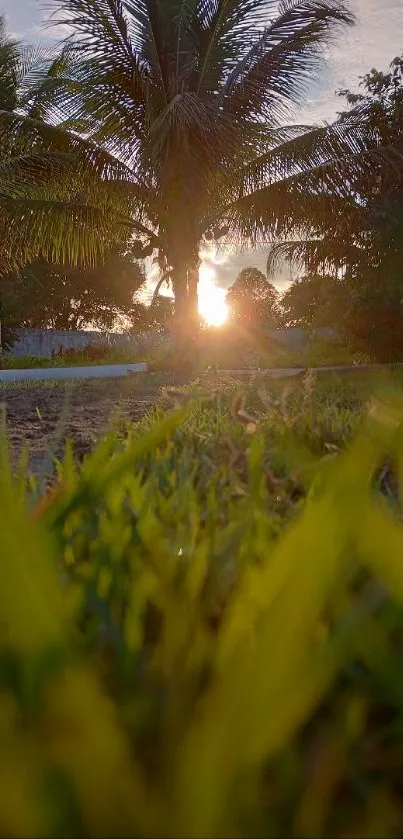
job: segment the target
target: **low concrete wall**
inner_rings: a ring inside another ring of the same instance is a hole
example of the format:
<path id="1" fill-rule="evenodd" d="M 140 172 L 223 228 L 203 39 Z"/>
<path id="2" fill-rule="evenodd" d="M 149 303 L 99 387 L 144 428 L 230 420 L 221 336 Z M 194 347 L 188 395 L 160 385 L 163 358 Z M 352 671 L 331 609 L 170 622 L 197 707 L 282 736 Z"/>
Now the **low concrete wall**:
<path id="1" fill-rule="evenodd" d="M 78 351 L 83 350 L 90 345 L 118 349 L 128 349 L 138 355 L 148 351 L 162 349 L 169 346 L 169 336 L 154 332 L 137 334 L 119 333 L 103 333 L 95 331 L 73 331 L 50 329 L 38 329 L 23 328 L 15 330 L 17 340 L 6 354 L 20 357 L 24 356 L 50 358 L 62 349 L 74 349 Z M 298 328 L 281 328 L 277 329 L 267 329 L 267 336 L 279 344 L 292 350 L 302 349 L 308 341 L 308 335 L 305 330 Z M 336 332 L 330 328 L 321 328 L 313 331 L 315 335 L 329 342 L 334 341 L 337 336 Z"/>
<path id="2" fill-rule="evenodd" d="M 13 345 L 6 354 L 19 357 L 24 356 L 50 358 L 62 349 L 85 350 L 89 345 L 114 349 L 128 349 L 138 354 L 150 349 L 157 349 L 167 343 L 167 337 L 158 333 L 152 333 L 133 335 L 125 333 L 104 333 L 93 331 L 73 331 L 50 329 L 36 329 L 23 328 L 15 330 L 17 338 Z"/>

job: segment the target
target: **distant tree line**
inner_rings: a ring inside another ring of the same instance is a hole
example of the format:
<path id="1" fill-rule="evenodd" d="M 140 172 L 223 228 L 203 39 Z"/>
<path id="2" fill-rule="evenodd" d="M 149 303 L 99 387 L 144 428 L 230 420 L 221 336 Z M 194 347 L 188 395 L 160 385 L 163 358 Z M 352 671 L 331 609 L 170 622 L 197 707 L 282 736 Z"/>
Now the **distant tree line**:
<path id="1" fill-rule="evenodd" d="M 173 318 L 173 299 L 166 296 L 158 296 L 150 307 L 146 292 L 146 278 L 141 264 L 134 259 L 130 245 L 120 248 L 116 247 L 106 253 L 102 261 L 93 267 L 85 266 L 61 265 L 38 261 L 30 263 L 19 271 L 7 274 L 2 280 L 1 289 L 3 332 L 3 346 L 7 347 L 12 341 L 16 328 L 52 328 L 64 330 L 78 330 L 88 328 L 103 331 L 118 330 L 132 332 L 141 332 L 149 330 L 160 332 L 170 328 Z M 139 290 L 142 294 L 139 300 Z"/>

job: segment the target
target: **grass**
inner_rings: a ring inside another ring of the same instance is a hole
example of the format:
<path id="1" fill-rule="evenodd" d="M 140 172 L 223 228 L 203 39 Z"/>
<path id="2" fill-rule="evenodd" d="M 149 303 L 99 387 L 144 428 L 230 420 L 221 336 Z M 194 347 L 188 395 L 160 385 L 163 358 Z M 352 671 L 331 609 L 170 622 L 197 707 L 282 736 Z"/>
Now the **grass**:
<path id="1" fill-rule="evenodd" d="M 305 347 L 293 349 L 285 347 L 264 335 L 251 334 L 240 328 L 228 327 L 217 330 L 212 328 L 200 334 L 195 355 L 199 371 L 205 370 L 211 366 L 215 366 L 225 370 L 287 368 L 305 368 L 364 364 L 371 363 L 371 359 L 367 354 L 351 351 L 345 344 L 328 343 L 320 338 L 310 338 Z M 176 369 L 181 360 L 177 358 L 174 351 L 169 351 L 165 345 L 140 356 L 135 360 L 147 362 L 149 370 L 169 370 Z"/>
<path id="2" fill-rule="evenodd" d="M 94 378 L 84 379 L 69 379 L 66 385 L 66 381 L 48 378 L 42 380 L 25 379 L 14 381 L 0 381 L 0 393 L 6 393 L 14 390 L 37 389 L 46 389 L 63 391 L 67 388 L 81 389 L 92 388 L 103 390 L 110 385 L 111 379 Z M 130 374 L 124 377 L 112 380 L 113 381 L 118 381 L 123 387 L 131 392 L 137 388 L 141 389 L 145 386 L 158 387 L 166 382 L 168 376 L 163 373 L 145 373 L 139 372 Z M 172 375 L 173 379 L 179 378 Z"/>
<path id="3" fill-rule="evenodd" d="M 4 445 L 0 473 L 1 563 L 0 809 L 2 830 L 10 836 L 235 836 L 240 837 L 401 836 L 402 703 L 401 644 L 403 633 L 402 529 L 399 482 L 403 460 L 401 377 L 305 377 L 294 382 L 265 384 L 256 376 L 246 385 L 209 374 L 190 386 L 163 390 L 155 411 L 139 424 L 111 434 L 78 466 L 69 445 L 51 492 L 46 495 L 22 462 L 13 479 Z"/>
<path id="4" fill-rule="evenodd" d="M 105 349 L 101 347 L 91 347 L 81 351 L 68 351 L 62 354 L 50 357 L 14 356 L 10 355 L 4 357 L 3 362 L 4 369 L 25 369 L 42 368 L 63 367 L 104 365 L 109 364 L 125 364 L 137 362 L 139 360 L 131 350 L 119 350 Z"/>
<path id="5" fill-rule="evenodd" d="M 351 352 L 346 346 L 338 344 L 330 344 L 318 338 L 311 339 L 304 348 L 295 350 L 286 348 L 267 339 L 241 333 L 241 337 L 238 329 L 229 328 L 221 330 L 210 329 L 200 335 L 196 356 L 196 365 L 200 372 L 212 366 L 218 366 L 222 369 L 281 368 L 302 367 L 306 368 L 364 363 L 370 363 L 371 359 L 365 355 Z M 4 368 L 9 369 L 21 369 L 75 366 L 87 366 L 103 364 L 146 362 L 150 371 L 157 372 L 171 372 L 178 368 L 180 362 L 174 349 L 169 350 L 165 344 L 159 346 L 156 339 L 157 346 L 145 352 L 136 351 L 132 349 L 109 349 L 104 347 L 90 346 L 81 351 L 67 350 L 50 358 L 46 357 L 34 358 L 30 356 L 17 357 L 11 355 L 4 357 Z"/>

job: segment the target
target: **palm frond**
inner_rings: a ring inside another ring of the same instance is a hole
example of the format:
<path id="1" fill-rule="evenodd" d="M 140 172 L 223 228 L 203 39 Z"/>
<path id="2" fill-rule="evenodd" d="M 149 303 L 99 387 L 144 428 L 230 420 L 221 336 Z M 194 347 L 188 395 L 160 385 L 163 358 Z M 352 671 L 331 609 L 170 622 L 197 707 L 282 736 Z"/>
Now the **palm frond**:
<path id="1" fill-rule="evenodd" d="M 132 64 L 117 63 L 112 43 L 105 50 L 106 59 L 98 57 L 89 57 L 76 48 L 68 50 L 68 62 L 62 74 L 46 80 L 41 89 L 41 98 L 48 108 L 46 120 L 61 126 L 66 130 L 78 130 L 80 134 L 93 139 L 113 153 L 119 152 L 120 159 L 128 162 L 134 160 L 133 146 L 143 137 L 149 91 L 147 85 L 145 73 L 138 58 L 134 56 Z M 133 63 L 137 63 L 137 72 L 133 68 Z"/>
<path id="2" fill-rule="evenodd" d="M 152 202 L 147 188 L 137 183 L 132 170 L 107 150 L 87 137 L 66 130 L 67 121 L 58 125 L 58 105 L 67 90 L 75 94 L 80 87 L 81 79 L 70 79 L 70 69 L 76 66 L 77 47 L 46 50 L 25 47 L 0 38 L 0 99 L 5 105 L 0 111 L 0 187 L 1 271 L 6 271 L 8 266 L 38 257 L 51 260 L 77 262 L 80 258 L 90 264 L 115 237 L 127 238 L 134 229 L 151 241 L 155 235 L 153 226 L 148 226 L 144 208 Z M 7 93 L 2 97 L 2 79 Z"/>
<path id="3" fill-rule="evenodd" d="M 141 72 L 142 64 L 140 60 L 138 39 L 134 35 L 146 21 L 145 7 L 149 2 L 151 18 L 153 9 L 157 11 L 158 4 L 149 0 L 138 0 L 137 4 L 123 3 L 119 0 L 57 0 L 52 4 L 55 9 L 49 21 L 50 25 L 66 25 L 75 31 L 74 53 L 85 53 L 91 64 L 95 58 L 99 71 L 105 73 L 109 70 L 116 70 L 135 84 L 142 83 L 143 79 Z M 153 29 L 150 23 L 151 33 Z M 135 47 L 137 39 L 137 51 Z"/>
<path id="4" fill-rule="evenodd" d="M 300 236 L 311 235 L 312 230 L 322 230 L 323 225 L 335 225 L 339 213 L 346 211 L 346 196 L 337 197 L 331 190 L 320 189 L 316 191 L 304 188 L 304 183 L 309 187 L 309 176 L 299 176 L 283 181 L 279 181 L 269 186 L 236 200 L 226 208 L 225 216 L 230 229 L 230 233 L 234 240 L 247 243 L 253 246 L 263 238 L 268 242 L 297 233 Z M 317 184 L 322 184 L 319 170 L 315 179 Z M 350 196 L 351 206 L 355 204 Z"/>
<path id="5" fill-rule="evenodd" d="M 311 128 L 304 126 L 292 126 L 287 129 L 281 129 L 273 135 L 279 142 L 264 153 L 247 162 L 234 176 L 242 190 L 249 192 L 286 177 L 290 177 L 336 161 L 344 162 L 353 157 L 359 163 L 365 155 L 376 148 L 375 138 L 370 138 L 364 126 L 356 121 Z"/>
<path id="6" fill-rule="evenodd" d="M 18 55 L 18 59 L 16 63 L 18 89 L 23 92 L 30 91 L 35 87 L 40 84 L 48 74 L 50 69 L 59 56 L 60 48 L 56 43 L 49 47 L 41 45 L 22 44 L 19 48 Z"/>
<path id="7" fill-rule="evenodd" d="M 111 229 L 111 219 L 105 211 L 75 202 L 33 199 L 11 199 L 0 197 L 1 271 L 3 275 L 9 271 L 11 265 L 20 266 L 37 258 L 52 262 L 77 264 L 81 263 L 93 265 L 102 252 L 106 242 L 116 236 L 116 231 Z"/>
<path id="8" fill-rule="evenodd" d="M 317 230 L 323 230 L 336 224 L 339 214 L 345 217 L 348 212 L 363 213 L 365 209 L 359 199 L 359 191 L 365 183 L 371 184 L 375 167 L 380 164 L 394 184 L 403 182 L 403 155 L 400 149 L 393 147 L 367 146 L 367 138 L 358 126 L 335 125 L 325 129 L 318 129 L 288 141 L 246 167 L 239 178 L 228 176 L 228 187 L 221 190 L 222 197 L 227 200 L 232 188 L 234 199 L 221 209 L 223 216 L 230 219 L 233 236 L 237 231 L 252 241 L 265 234 L 268 238 L 288 236 L 293 229 L 311 232 L 312 226 Z"/>
<path id="9" fill-rule="evenodd" d="M 130 15 L 124 5 L 118 0 L 70 0 L 63 2 L 56 0 L 54 13 L 51 18 L 51 23 L 66 25 L 74 29 L 75 35 L 74 41 L 69 40 L 68 63 L 65 86 L 61 85 L 55 100 L 60 114 L 76 116 L 84 102 L 79 98 L 85 88 L 87 94 L 91 91 L 91 96 L 86 103 L 87 112 L 92 119 L 103 121 L 107 115 L 111 119 L 113 111 L 112 102 L 117 109 L 121 103 L 132 112 L 136 102 L 144 105 L 147 86 L 147 78 L 145 74 L 145 62 L 133 46 L 130 28 Z M 120 116 L 124 116 L 123 108 Z"/>
<path id="10" fill-rule="evenodd" d="M 149 154 L 158 160 L 162 161 L 164 150 L 168 143 L 174 140 L 178 148 L 182 148 L 195 166 L 203 160 L 204 168 L 199 170 L 200 175 L 205 173 L 209 177 L 211 169 L 215 169 L 223 159 L 223 155 L 230 156 L 234 145 L 238 146 L 238 139 L 231 128 L 216 112 L 210 102 L 201 99 L 191 91 L 186 91 L 177 95 L 158 116 L 147 132 L 144 144 L 144 150 L 147 154 L 149 145 Z"/>
<path id="11" fill-rule="evenodd" d="M 225 112 L 238 117 L 251 116 L 269 118 L 272 122 L 281 119 L 288 113 L 290 105 L 300 102 L 322 58 L 322 49 L 341 26 L 352 24 L 354 19 L 346 5 L 336 0 L 287 0 L 280 4 L 280 14 L 263 32 L 260 38 L 256 41 L 230 74 L 222 92 L 222 101 Z"/>
<path id="12" fill-rule="evenodd" d="M 102 52 L 101 41 L 114 45 L 119 60 L 130 60 L 132 55 L 132 48 L 122 2 L 118 0 L 67 0 L 67 2 L 56 0 L 52 5 L 54 10 L 48 21 L 48 26 L 66 26 L 77 34 L 76 49 L 89 50 L 91 54 L 97 54 Z"/>
<path id="13" fill-rule="evenodd" d="M 171 65 L 167 41 L 167 30 L 164 24 L 167 18 L 166 12 L 164 21 L 164 7 L 156 0 L 126 0 L 125 6 L 131 17 L 131 27 L 136 39 L 138 53 L 157 82 L 156 92 L 161 105 L 167 104 L 169 100 L 170 73 Z M 167 0 L 166 11 L 172 10 L 172 4 Z"/>
<path id="14" fill-rule="evenodd" d="M 56 100 L 60 89 L 71 89 L 72 82 L 68 74 L 70 48 L 66 45 L 60 46 L 56 45 L 50 50 L 43 50 L 42 47 L 22 49 L 19 62 L 19 111 L 35 119 L 58 123 L 63 120 L 58 111 Z"/>
<path id="15" fill-rule="evenodd" d="M 17 104 L 17 67 L 19 56 L 19 46 L 18 42 L 7 37 L 4 21 L 4 16 L 0 14 L 0 107 L 9 110 L 13 110 Z"/>
<path id="16" fill-rule="evenodd" d="M 46 150 L 50 148 L 58 149 L 60 153 L 72 154 L 76 157 L 77 166 L 87 163 L 97 175 L 104 178 L 111 177 L 123 177 L 129 180 L 135 180 L 132 171 L 121 161 L 112 155 L 101 146 L 81 136 L 67 132 L 60 125 L 56 126 L 22 114 L 0 110 L 0 145 L 10 139 L 21 146 Z"/>
<path id="17" fill-rule="evenodd" d="M 320 270 L 342 269 L 347 263 L 352 255 L 358 252 L 358 248 L 352 242 L 345 242 L 341 249 L 339 240 L 328 236 L 323 238 L 277 242 L 271 245 L 268 254 L 266 267 L 268 276 L 273 278 L 279 270 L 287 263 L 306 272 L 314 273 Z"/>
<path id="18" fill-rule="evenodd" d="M 220 84 L 233 66 L 239 55 L 239 49 L 244 50 L 246 39 L 256 37 L 263 27 L 267 23 L 275 9 L 275 3 L 270 0 L 244 0 L 243 4 L 236 0 L 220 0 L 216 3 L 212 0 L 200 0 L 188 25 L 199 48 L 200 60 L 200 68 L 197 74 L 196 91 L 197 95 L 201 95 L 211 92 L 216 92 Z"/>
<path id="19" fill-rule="evenodd" d="M 59 192 L 62 192 L 63 175 L 66 183 L 71 190 L 72 179 L 77 175 L 77 160 L 71 155 L 52 152 L 20 155 L 0 160 L 0 196 L 5 197 L 15 197 L 32 196 L 33 191 L 52 188 Z"/>

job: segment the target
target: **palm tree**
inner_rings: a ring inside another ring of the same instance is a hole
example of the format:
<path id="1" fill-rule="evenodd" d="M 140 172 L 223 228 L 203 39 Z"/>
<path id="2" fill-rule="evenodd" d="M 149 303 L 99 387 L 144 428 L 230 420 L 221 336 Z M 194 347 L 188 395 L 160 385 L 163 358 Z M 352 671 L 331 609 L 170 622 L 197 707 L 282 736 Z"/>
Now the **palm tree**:
<path id="1" fill-rule="evenodd" d="M 188 324 L 196 317 L 198 274 L 201 244 L 222 240 L 254 246 L 258 240 L 286 236 L 291 229 L 308 230 L 316 220 L 334 214 L 334 195 L 341 201 L 351 193 L 355 173 L 367 165 L 368 134 L 362 135 L 355 121 L 329 127 L 284 126 L 284 119 L 301 99 L 320 61 L 322 50 L 340 27 L 351 24 L 354 18 L 341 0 L 201 0 L 58 0 L 53 22 L 70 26 L 70 34 L 59 69 L 37 91 L 43 120 L 58 133 L 81 138 L 80 143 L 107 155 L 115 186 L 130 204 L 132 227 L 138 231 L 139 255 L 153 255 L 161 267 L 161 280 L 171 279 L 179 322 Z"/>
<path id="2" fill-rule="evenodd" d="M 109 239 L 116 238 L 116 229 L 112 230 L 113 208 L 117 208 L 115 196 L 112 205 L 102 179 L 110 166 L 108 156 L 100 149 L 92 148 L 91 144 L 42 121 L 37 91 L 38 87 L 42 90 L 60 70 L 61 57 L 55 52 L 27 46 L 7 37 L 3 19 L 0 15 L 0 277 L 36 258 L 52 261 L 75 263 L 79 261 L 92 264 Z M 118 163 L 113 161 L 113 171 Z M 114 227 L 118 226 L 114 216 Z"/>
<path id="3" fill-rule="evenodd" d="M 0 365 L 2 353 L 1 311 L 4 281 L 12 282 L 13 274 L 32 261 L 92 267 L 106 253 L 124 248 L 131 231 L 128 200 L 119 189 L 120 165 L 100 147 L 95 147 L 92 143 L 43 120 L 45 104 L 56 78 L 58 85 L 65 61 L 63 52 L 27 46 L 7 36 L 3 19 L 0 14 Z"/>

